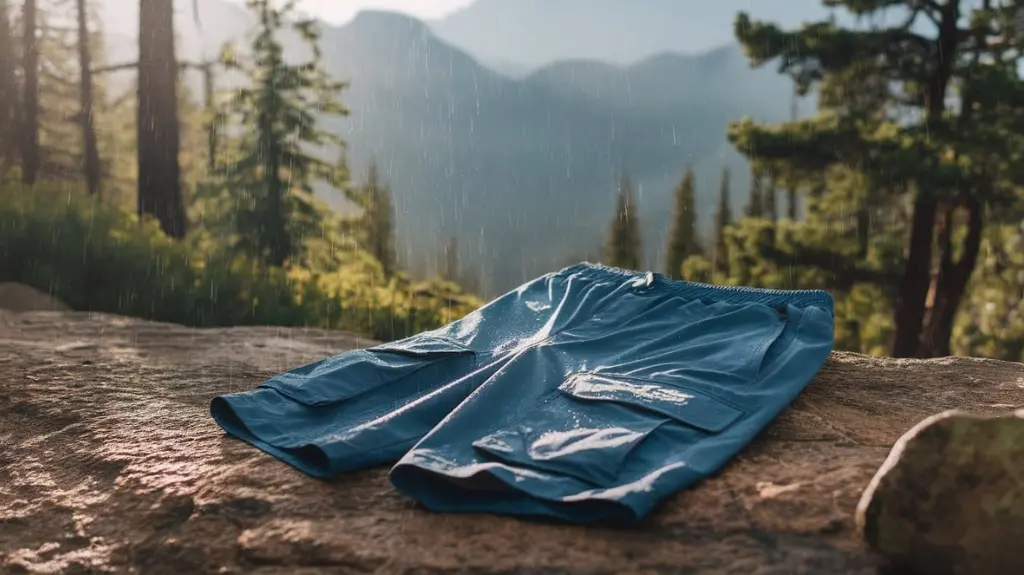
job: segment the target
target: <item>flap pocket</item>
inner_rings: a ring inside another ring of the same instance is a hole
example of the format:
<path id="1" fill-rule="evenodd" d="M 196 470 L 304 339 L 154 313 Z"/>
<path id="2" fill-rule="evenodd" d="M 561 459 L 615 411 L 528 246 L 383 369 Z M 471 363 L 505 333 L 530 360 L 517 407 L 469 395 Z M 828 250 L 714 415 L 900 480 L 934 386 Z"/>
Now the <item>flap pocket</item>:
<path id="1" fill-rule="evenodd" d="M 579 399 L 595 401 L 613 401 L 653 411 L 680 422 L 713 433 L 723 431 L 743 415 L 742 411 L 707 395 L 691 390 L 648 380 L 595 373 L 576 374 L 559 387 L 559 391 Z"/>
<path id="2" fill-rule="evenodd" d="M 366 349 L 371 352 L 383 352 L 421 357 L 449 356 L 472 353 L 471 349 L 449 338 L 424 334 L 389 343 L 385 343 Z"/>
<path id="3" fill-rule="evenodd" d="M 743 415 L 742 411 L 704 394 L 653 381 L 624 378 L 613 375 L 582 373 L 570 377 L 522 418 L 474 442 L 474 447 L 490 456 L 512 464 L 568 476 L 599 486 L 611 486 L 621 480 L 620 473 L 630 461 L 662 457 L 667 453 L 679 453 L 691 444 L 728 427 Z M 643 454 L 636 454 L 643 442 L 664 425 L 672 425 L 673 443 L 644 449 Z"/>
<path id="4" fill-rule="evenodd" d="M 294 400 L 309 406 L 323 406 L 347 400 L 410 376 L 427 367 L 450 358 L 475 355 L 471 349 L 449 339 L 423 334 L 365 349 L 351 350 L 318 362 L 283 373 L 262 384 Z M 442 378 L 433 378 L 438 381 L 419 382 L 416 388 L 420 391 L 443 384 Z"/>

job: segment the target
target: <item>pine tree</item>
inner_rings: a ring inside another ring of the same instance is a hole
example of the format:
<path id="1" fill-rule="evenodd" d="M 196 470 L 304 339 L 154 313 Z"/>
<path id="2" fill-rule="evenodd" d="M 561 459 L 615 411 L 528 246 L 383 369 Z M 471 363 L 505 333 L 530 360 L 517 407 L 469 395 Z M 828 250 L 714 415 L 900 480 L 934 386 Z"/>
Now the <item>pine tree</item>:
<path id="1" fill-rule="evenodd" d="M 745 213 L 746 217 L 758 219 L 763 218 L 765 213 L 763 182 L 756 172 L 751 170 L 748 197 L 748 201 Z"/>
<path id="2" fill-rule="evenodd" d="M 605 246 L 604 261 L 609 265 L 625 269 L 638 270 L 643 269 L 642 246 L 642 241 L 638 216 L 636 212 L 636 202 L 631 182 L 628 177 L 623 177 L 620 181 L 616 206 L 616 212 L 611 224 L 609 233 Z"/>
<path id="3" fill-rule="evenodd" d="M 396 269 L 395 234 L 394 225 L 394 209 L 391 191 L 388 185 L 381 181 L 376 161 L 369 166 L 366 181 L 359 192 L 359 201 L 363 211 L 360 221 L 363 247 L 380 262 L 385 277 L 391 277 Z"/>
<path id="4" fill-rule="evenodd" d="M 235 116 L 237 128 L 244 132 L 238 143 L 241 157 L 218 170 L 225 178 L 223 189 L 236 196 L 235 225 L 239 248 L 272 266 L 282 266 L 305 253 L 307 239 L 321 231 L 327 218 L 325 208 L 314 198 L 312 185 L 316 180 L 323 180 L 338 184 L 339 175 L 336 167 L 305 150 L 344 145 L 340 139 L 318 128 L 318 114 L 344 115 L 348 113 L 338 98 L 346 83 L 333 81 L 323 69 L 315 20 L 295 19 L 295 4 L 293 0 L 280 5 L 266 0 L 247 0 L 247 6 L 256 15 L 259 25 L 251 44 L 252 63 L 243 62 L 228 51 L 223 62 L 230 69 L 246 72 L 252 84 L 236 92 L 227 112 Z M 303 63 L 287 63 L 279 37 L 290 26 L 312 51 L 312 59 Z"/>
<path id="5" fill-rule="evenodd" d="M 724 168 L 722 175 L 719 194 L 718 208 L 715 216 L 714 245 L 712 256 L 715 271 L 722 273 L 727 273 L 729 264 L 728 244 L 726 236 L 727 230 L 733 221 L 730 193 L 730 174 L 728 168 Z"/>
<path id="6" fill-rule="evenodd" d="M 88 115 L 82 113 L 83 94 L 81 24 L 76 0 L 37 0 L 34 15 L 36 32 L 34 42 L 39 73 L 36 90 L 35 121 L 25 123 L 20 102 L 22 94 L 14 92 L 14 109 L 6 108 L 0 111 L 0 133 L 12 128 L 16 136 L 21 131 L 31 132 L 34 124 L 38 149 L 37 181 L 66 181 L 76 173 L 84 173 L 87 165 L 91 166 L 93 182 L 107 177 L 104 183 L 104 199 L 114 199 L 111 188 L 120 193 L 130 186 L 130 201 L 134 206 L 135 134 L 134 103 L 126 92 L 114 106 L 107 102 L 107 87 L 102 75 L 96 75 L 91 79 L 92 113 Z M 98 14 L 93 3 L 85 3 L 87 54 L 90 70 L 104 70 L 102 32 Z M 24 63 L 20 57 L 26 13 L 20 10 L 11 10 L 10 27 L 14 61 Z M 92 126 L 97 143 L 91 163 L 87 161 L 84 118 L 93 117 Z M 117 148 L 118 154 L 109 154 L 110 164 L 103 164 L 100 152 L 104 147 Z M 18 146 L 28 146 L 30 138 L 16 141 L 8 156 L 18 157 Z M 5 116 L 16 119 L 13 126 L 2 121 Z M 114 173 L 114 163 L 125 168 Z"/>
<path id="7" fill-rule="evenodd" d="M 1013 1 L 976 2 L 963 0 L 874 2 L 838 0 L 828 2 L 870 20 L 895 7 L 909 16 L 901 21 L 871 27 L 845 28 L 828 21 L 809 23 L 791 32 L 739 13 L 734 31 L 754 66 L 781 61 L 780 73 L 793 77 L 801 94 L 815 88 L 819 96 L 819 117 L 767 127 L 746 119 L 731 127 L 730 139 L 737 149 L 754 157 L 754 163 L 780 176 L 787 189 L 809 190 L 801 231 L 813 242 L 793 247 L 792 259 L 819 270 L 819 278 L 856 278 L 845 290 L 873 289 L 891 302 L 893 326 L 891 356 L 926 357 L 948 354 L 953 325 L 977 263 L 987 223 L 1007 205 L 1006 192 L 1024 186 L 1024 173 L 1004 169 L 1005 158 L 1024 156 L 1024 108 L 1015 104 L 1024 90 L 1016 58 L 1003 58 L 1006 47 L 1023 41 Z M 872 214 L 884 206 L 901 206 L 907 216 L 878 227 Z M 871 236 L 866 255 L 857 242 Z M 893 252 L 882 252 L 877 245 L 903 247 Z M 954 92 L 958 101 L 954 107 L 949 104 Z"/>
<path id="8" fill-rule="evenodd" d="M 675 279 L 682 279 L 682 264 L 690 256 L 698 254 L 702 251 L 697 241 L 696 226 L 695 195 L 695 180 L 692 168 L 688 166 L 682 179 L 675 189 L 675 206 L 666 249 L 665 272 L 668 277 Z"/>

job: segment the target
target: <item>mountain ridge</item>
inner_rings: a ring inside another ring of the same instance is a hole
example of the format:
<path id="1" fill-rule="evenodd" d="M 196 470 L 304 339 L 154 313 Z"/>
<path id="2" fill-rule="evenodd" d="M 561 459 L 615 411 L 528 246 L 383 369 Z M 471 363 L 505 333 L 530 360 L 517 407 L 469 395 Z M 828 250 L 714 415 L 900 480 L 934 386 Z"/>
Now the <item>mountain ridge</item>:
<path id="1" fill-rule="evenodd" d="M 586 56 L 621 64 L 632 64 L 661 51 L 694 55 L 732 41 L 732 25 L 737 11 L 747 11 L 757 18 L 769 18 L 785 26 L 795 26 L 806 20 L 817 20 L 828 16 L 830 11 L 822 6 L 821 0 L 788 0 L 785 4 L 774 0 L 723 0 L 713 3 L 686 3 L 675 0 L 479 0 L 429 23 L 441 39 L 476 55 L 485 62 L 498 58 L 535 68 L 551 62 Z"/>

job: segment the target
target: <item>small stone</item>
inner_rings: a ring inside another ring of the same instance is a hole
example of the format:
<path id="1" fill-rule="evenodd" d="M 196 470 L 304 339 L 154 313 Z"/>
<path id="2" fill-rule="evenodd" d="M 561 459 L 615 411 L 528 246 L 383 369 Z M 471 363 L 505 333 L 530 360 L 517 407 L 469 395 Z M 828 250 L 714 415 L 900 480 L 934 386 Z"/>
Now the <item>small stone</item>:
<path id="1" fill-rule="evenodd" d="M 932 416 L 920 422 L 899 439 L 863 494 L 857 509 L 856 522 L 868 545 L 883 556 L 896 573 L 959 574 L 1024 573 L 1024 410 L 997 416 L 978 416 L 954 410 Z"/>

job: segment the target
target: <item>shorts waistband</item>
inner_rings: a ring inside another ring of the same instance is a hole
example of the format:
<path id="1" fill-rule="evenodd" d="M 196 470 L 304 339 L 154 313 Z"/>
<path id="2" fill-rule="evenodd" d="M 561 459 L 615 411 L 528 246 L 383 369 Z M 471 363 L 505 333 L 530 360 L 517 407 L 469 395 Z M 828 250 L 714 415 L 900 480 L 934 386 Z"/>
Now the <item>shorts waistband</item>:
<path id="1" fill-rule="evenodd" d="M 722 286 L 670 279 L 660 273 L 631 271 L 590 262 L 584 262 L 563 269 L 558 275 L 570 275 L 579 274 L 586 278 L 622 280 L 635 282 L 637 289 L 649 293 L 671 293 L 690 299 L 705 299 L 733 303 L 756 303 L 774 306 L 787 304 L 797 307 L 818 307 L 834 315 L 834 302 L 832 296 L 825 290 L 786 290 L 737 286 Z"/>

